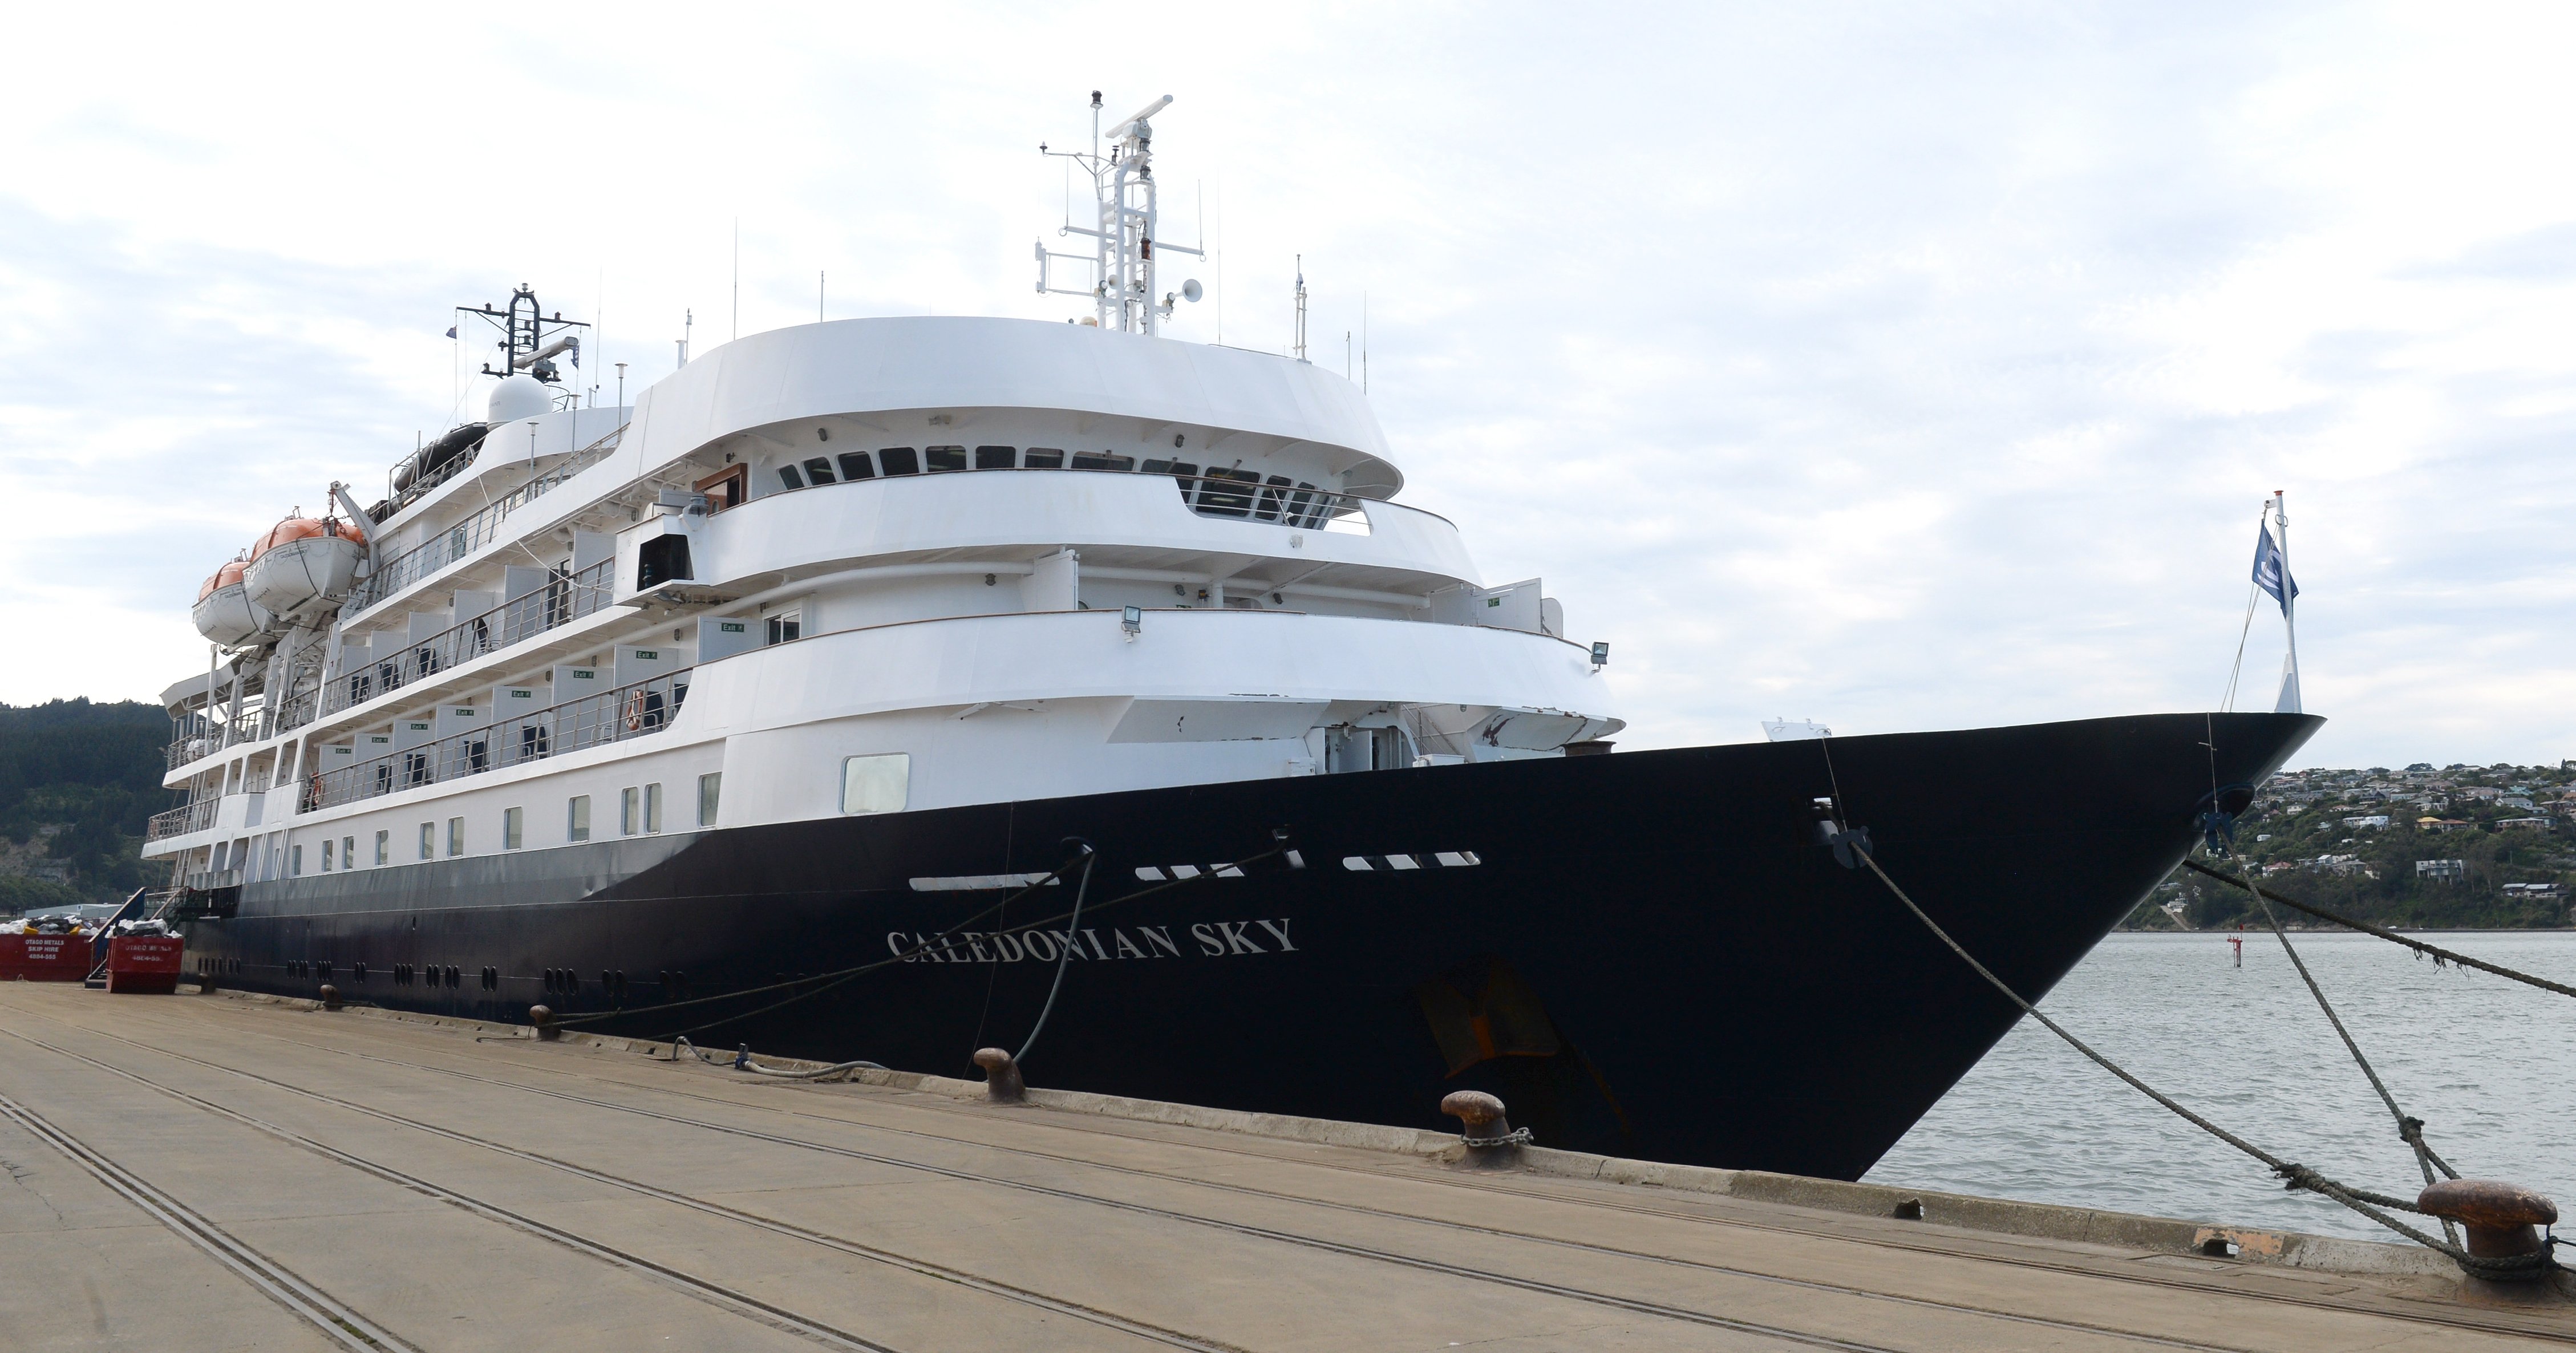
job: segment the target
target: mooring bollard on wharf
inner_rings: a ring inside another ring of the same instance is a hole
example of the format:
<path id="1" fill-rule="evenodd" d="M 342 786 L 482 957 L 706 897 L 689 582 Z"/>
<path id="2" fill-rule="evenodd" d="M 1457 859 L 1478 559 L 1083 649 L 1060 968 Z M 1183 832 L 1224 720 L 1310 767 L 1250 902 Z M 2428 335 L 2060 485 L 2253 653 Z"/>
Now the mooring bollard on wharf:
<path id="1" fill-rule="evenodd" d="M 2557 1288 L 2516 1299 L 2476 1293 L 2415 1250 L 2004 1202 L 1582 1157 L 1515 1143 L 1516 1160 L 1475 1159 L 1454 1134 L 1123 1102 L 1032 1086 L 1024 1103 L 989 1103 L 983 1082 L 860 1070 L 835 1085 L 776 1080 L 579 1033 L 541 1044 L 519 1029 L 225 996 L 111 1002 L 69 986 L 0 985 L 0 1147 L 18 1187 L 0 1191 L 0 1346 L 39 1348 L 1205 1348 L 2473 1349 L 2576 1344 L 2576 1309 Z"/>

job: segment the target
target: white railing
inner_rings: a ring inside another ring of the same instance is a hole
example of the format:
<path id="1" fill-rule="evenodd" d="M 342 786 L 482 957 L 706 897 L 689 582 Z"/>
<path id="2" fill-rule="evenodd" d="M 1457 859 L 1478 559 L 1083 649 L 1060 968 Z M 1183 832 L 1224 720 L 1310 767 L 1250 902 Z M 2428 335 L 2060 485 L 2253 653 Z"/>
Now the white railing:
<path id="1" fill-rule="evenodd" d="M 628 424 L 623 425 L 413 549 L 378 564 L 358 586 L 345 605 L 348 613 L 359 613 L 471 553 L 496 538 L 501 522 L 512 512 L 566 482 L 616 449 Z"/>

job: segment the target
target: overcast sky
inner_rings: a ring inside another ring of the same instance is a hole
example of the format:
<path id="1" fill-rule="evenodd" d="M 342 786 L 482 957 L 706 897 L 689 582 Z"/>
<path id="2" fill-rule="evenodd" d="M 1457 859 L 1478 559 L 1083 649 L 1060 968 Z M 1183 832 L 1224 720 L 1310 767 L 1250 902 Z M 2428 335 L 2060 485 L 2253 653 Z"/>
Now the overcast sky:
<path id="1" fill-rule="evenodd" d="M 1167 236 L 1220 248 L 1174 336 L 1276 350 L 1289 342 L 1293 257 L 1304 254 L 1315 362 L 1337 368 L 1366 308 L 1370 391 L 1416 503 L 1460 522 L 1489 582 L 1543 576 L 1579 640 L 1608 640 L 1628 748 L 1751 739 L 1773 714 L 1864 733 L 2215 707 L 2236 654 L 2260 500 L 2288 490 L 2308 708 L 2332 718 L 2302 764 L 2540 761 L 2576 756 L 2576 471 L 2576 207 L 2566 7 L 2051 4 L 1420 7 L 984 7 L 951 21 L 910 6 L 420 8 L 19 10 L 0 123 L 0 493 L 9 504 L 0 699 L 148 697 L 206 660 L 186 613 L 201 579 L 290 507 L 318 508 L 333 477 L 373 487 L 400 454 L 481 406 L 444 334 L 455 304 L 499 303 L 523 280 L 552 308 L 602 324 L 583 376 L 635 390 L 669 373 L 686 311 L 698 346 L 781 326 L 832 316 L 952 313 L 1063 319 L 1073 303 L 1034 294 L 1030 245 L 1062 217 L 1063 173 L 1036 145 L 1087 139 L 1090 89 L 1120 115 L 1156 96 Z M 2245 648 L 2250 703 L 2268 708 L 2283 636 L 2267 610 Z"/>

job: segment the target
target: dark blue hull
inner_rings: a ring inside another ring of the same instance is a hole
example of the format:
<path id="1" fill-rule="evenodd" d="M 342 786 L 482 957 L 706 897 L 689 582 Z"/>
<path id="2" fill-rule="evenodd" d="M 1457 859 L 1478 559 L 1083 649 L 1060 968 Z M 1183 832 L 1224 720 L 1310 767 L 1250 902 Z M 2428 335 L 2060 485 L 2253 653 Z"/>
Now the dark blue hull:
<path id="1" fill-rule="evenodd" d="M 1924 931 L 1867 871 L 1843 867 L 1818 834 L 1815 799 L 1835 796 L 1893 877 L 1996 973 L 2035 999 L 2081 959 L 2184 855 L 2213 787 L 2260 782 L 2322 723 L 2311 716 L 2177 715 L 1294 778 L 680 834 L 250 885 L 234 918 L 190 924 L 191 953 L 243 988 L 310 996 L 324 979 L 373 1004 L 516 1021 L 538 1002 L 569 1015 L 622 1012 L 594 1029 L 809 1056 L 968 1076 L 976 1047 L 1022 1043 L 1062 963 L 1064 991 L 1026 1066 L 1031 1083 L 1250 1110 L 1439 1127 L 1438 1099 L 1459 1087 L 1494 1090 L 1542 1144 L 1685 1162 L 1856 1179 L 2003 1035 L 2017 1014 Z M 1068 836 L 1098 848 L 1079 935 L 991 936 L 1071 909 L 1074 883 L 1039 888 L 925 955 L 924 941 L 1011 895 L 1010 889 L 924 891 L 913 881 L 1042 872 L 1062 864 Z M 1138 870 L 1210 867 L 1275 851 L 1295 850 L 1160 892 Z M 825 990 L 729 994 L 898 956 Z"/>

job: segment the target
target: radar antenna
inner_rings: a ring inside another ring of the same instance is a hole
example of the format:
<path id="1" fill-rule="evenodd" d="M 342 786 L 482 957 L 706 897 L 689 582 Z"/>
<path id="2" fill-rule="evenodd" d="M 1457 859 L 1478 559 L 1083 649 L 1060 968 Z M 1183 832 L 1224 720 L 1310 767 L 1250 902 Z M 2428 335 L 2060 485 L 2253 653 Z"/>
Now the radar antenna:
<path id="1" fill-rule="evenodd" d="M 570 364 L 579 369 L 581 339 L 570 331 L 591 327 L 585 322 L 563 320 L 559 311 L 550 317 L 543 314 L 531 286 L 522 283 L 513 292 L 506 311 L 490 307 L 455 307 L 459 313 L 483 318 L 502 332 L 502 340 L 495 345 L 506 353 L 505 369 L 496 371 L 487 362 L 482 369 L 483 375 L 504 376 L 522 371 L 549 385 L 561 379 L 552 358 L 569 353 Z"/>
<path id="2" fill-rule="evenodd" d="M 1157 238 L 1158 214 L 1152 164 L 1152 129 L 1149 120 L 1174 101 L 1168 93 L 1112 127 L 1106 135 L 1111 144 L 1106 157 L 1102 153 L 1102 94 L 1093 90 L 1090 105 L 1093 121 L 1092 149 L 1087 153 L 1053 151 L 1041 142 L 1041 155 L 1068 159 L 1083 168 L 1093 181 L 1096 207 L 1090 226 L 1074 224 L 1070 211 L 1058 234 L 1088 236 L 1095 240 L 1094 255 L 1049 252 L 1041 239 L 1035 249 L 1039 294 L 1089 295 L 1094 301 L 1093 324 L 1126 332 L 1156 333 L 1157 320 L 1170 317 L 1178 300 L 1196 301 L 1202 293 L 1195 278 L 1155 300 L 1155 254 L 1160 251 L 1205 258 L 1204 249 L 1169 244 Z M 1054 264 L 1091 264 L 1091 286 L 1056 286 L 1050 270 Z"/>

